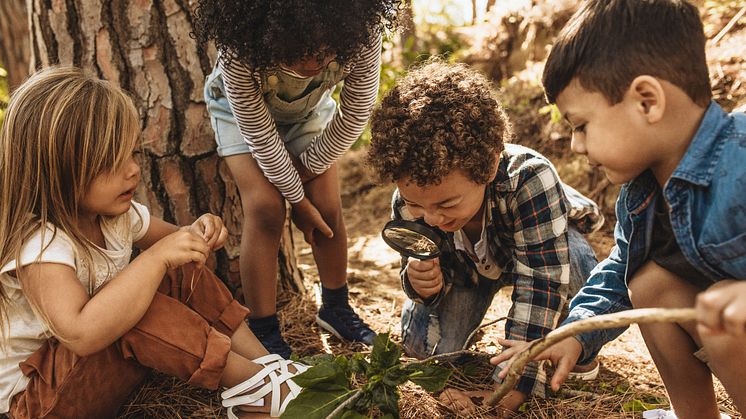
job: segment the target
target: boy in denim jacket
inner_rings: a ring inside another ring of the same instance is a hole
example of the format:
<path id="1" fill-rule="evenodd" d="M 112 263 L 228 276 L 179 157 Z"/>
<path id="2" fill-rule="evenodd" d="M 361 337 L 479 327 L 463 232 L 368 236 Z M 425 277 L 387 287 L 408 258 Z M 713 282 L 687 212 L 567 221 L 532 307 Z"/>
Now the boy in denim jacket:
<path id="1" fill-rule="evenodd" d="M 571 311 L 565 324 L 597 315 L 644 307 L 698 307 L 698 322 L 640 325 L 643 337 L 662 377 L 675 412 L 665 413 L 670 418 L 718 418 L 718 413 L 711 372 L 719 378 L 742 412 L 746 411 L 746 264 L 746 114 L 726 114 L 711 98 L 703 30 L 696 7 L 685 2 L 673 0 L 630 1 L 622 0 L 594 0 L 584 3 L 558 37 L 544 69 L 543 82 L 549 103 L 555 103 L 573 128 L 572 151 L 586 155 L 590 164 L 604 169 L 610 181 L 623 185 L 616 207 L 615 245 L 609 257 L 594 269 L 588 281 L 571 303 Z M 556 390 L 576 363 L 596 356 L 601 347 L 622 333 L 623 329 L 588 332 L 561 342 L 540 356 L 558 366 L 551 384 Z M 508 359 L 523 347 L 521 342 L 494 359 L 493 363 Z"/>

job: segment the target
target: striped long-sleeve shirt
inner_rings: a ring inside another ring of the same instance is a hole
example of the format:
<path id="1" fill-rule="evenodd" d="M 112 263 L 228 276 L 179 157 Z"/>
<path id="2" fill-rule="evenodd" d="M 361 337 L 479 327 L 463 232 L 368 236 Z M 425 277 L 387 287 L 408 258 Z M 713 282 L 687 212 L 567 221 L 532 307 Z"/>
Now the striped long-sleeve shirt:
<path id="1" fill-rule="evenodd" d="M 273 184 L 290 203 L 297 203 L 304 198 L 303 186 L 299 174 L 293 166 L 290 156 L 278 132 L 277 127 L 264 100 L 261 87 L 260 74 L 233 60 L 229 66 L 221 65 L 226 95 L 229 101 L 240 132 L 253 151 L 253 156 L 267 179 Z M 314 173 L 319 174 L 325 171 L 352 145 L 362 132 L 371 114 L 379 86 L 381 55 L 381 37 L 370 47 L 363 50 L 350 64 L 350 73 L 344 80 L 338 109 L 330 123 L 323 132 L 299 157 L 302 164 Z"/>

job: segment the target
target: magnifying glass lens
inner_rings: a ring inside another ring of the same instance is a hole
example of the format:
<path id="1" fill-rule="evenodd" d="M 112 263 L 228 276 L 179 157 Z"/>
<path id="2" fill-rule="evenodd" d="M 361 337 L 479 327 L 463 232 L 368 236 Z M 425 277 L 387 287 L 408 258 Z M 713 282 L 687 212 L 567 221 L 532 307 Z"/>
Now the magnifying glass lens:
<path id="1" fill-rule="evenodd" d="M 424 260 L 434 258 L 440 255 L 443 238 L 431 227 L 427 226 L 420 222 L 400 220 L 396 220 L 388 222 L 382 232 L 382 236 L 385 242 L 391 247 L 403 255 Z"/>
<path id="2" fill-rule="evenodd" d="M 418 233 L 402 228 L 392 228 L 385 231 L 384 234 L 391 240 L 399 243 L 400 246 L 410 251 L 424 256 L 439 251 L 438 246 L 433 241 Z"/>

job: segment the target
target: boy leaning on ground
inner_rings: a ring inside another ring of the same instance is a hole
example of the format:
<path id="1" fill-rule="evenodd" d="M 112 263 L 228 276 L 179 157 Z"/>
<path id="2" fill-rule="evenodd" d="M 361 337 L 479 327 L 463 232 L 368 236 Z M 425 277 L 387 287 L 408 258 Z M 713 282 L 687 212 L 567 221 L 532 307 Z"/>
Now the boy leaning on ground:
<path id="1" fill-rule="evenodd" d="M 728 114 L 712 100 L 705 54 L 705 39 L 697 8 L 683 1 L 667 0 L 634 1 L 618 0 L 594 0 L 585 2 L 562 31 L 552 49 L 544 71 L 543 81 L 548 101 L 556 104 L 573 129 L 572 150 L 588 157 L 589 164 L 603 168 L 612 183 L 623 184 L 616 206 L 615 246 L 609 257 L 596 267 L 588 281 L 571 303 L 571 311 L 565 324 L 593 316 L 639 307 L 696 307 L 699 315 L 697 323 L 640 325 L 640 329 L 666 387 L 674 411 L 657 411 L 658 418 L 719 418 L 711 372 L 717 376 L 742 412 L 746 412 L 746 279 L 746 114 Z M 551 384 L 556 390 L 574 364 L 596 356 L 601 347 L 622 333 L 623 329 L 585 333 L 565 340 L 540 355 L 558 365 Z M 521 343 L 492 360 L 499 363 L 523 348 Z"/>
<path id="2" fill-rule="evenodd" d="M 478 328 L 497 291 L 504 286 L 513 286 L 511 306 L 505 328 L 507 338 L 526 341 L 544 336 L 557 325 L 568 297 L 579 289 L 597 262 L 595 255 L 582 234 L 598 228 L 603 220 L 595 204 L 561 182 L 550 161 L 532 149 L 503 142 L 511 136 L 510 124 L 484 76 L 462 64 L 448 64 L 437 60 L 412 70 L 389 91 L 372 118 L 372 140 L 367 161 L 382 180 L 397 183 L 392 205 L 394 219 L 417 219 L 446 233 L 448 245 L 438 258 L 424 261 L 408 258 L 402 260 L 402 285 L 409 298 L 402 311 L 402 340 L 407 353 L 419 358 L 459 350 L 468 343 L 471 332 Z M 534 363 L 524 372 L 517 389 L 507 396 L 504 407 L 515 411 L 529 395 L 544 397 L 546 374 L 542 363 Z M 440 395 L 444 403 L 462 414 L 470 414 L 475 408 L 471 398 L 484 397 L 478 392 L 460 392 L 450 388 Z M 589 358 L 575 373 L 597 374 L 597 362 Z"/>

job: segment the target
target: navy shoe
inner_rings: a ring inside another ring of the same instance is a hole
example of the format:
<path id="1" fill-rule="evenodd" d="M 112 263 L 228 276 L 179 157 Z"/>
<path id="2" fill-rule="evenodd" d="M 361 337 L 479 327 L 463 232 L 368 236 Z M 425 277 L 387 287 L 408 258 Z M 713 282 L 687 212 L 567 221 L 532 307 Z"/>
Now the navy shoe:
<path id="1" fill-rule="evenodd" d="M 349 305 L 344 305 L 332 306 L 322 305 L 316 317 L 316 321 L 320 326 L 340 339 L 348 341 L 361 342 L 372 346 L 376 334 L 367 324 L 362 321 Z"/>
<path id="2" fill-rule="evenodd" d="M 271 328 L 267 330 L 255 330 L 251 328 L 251 324 L 249 321 L 249 327 L 268 352 L 272 354 L 277 354 L 288 360 L 293 352 L 282 336 L 279 326 Z"/>

